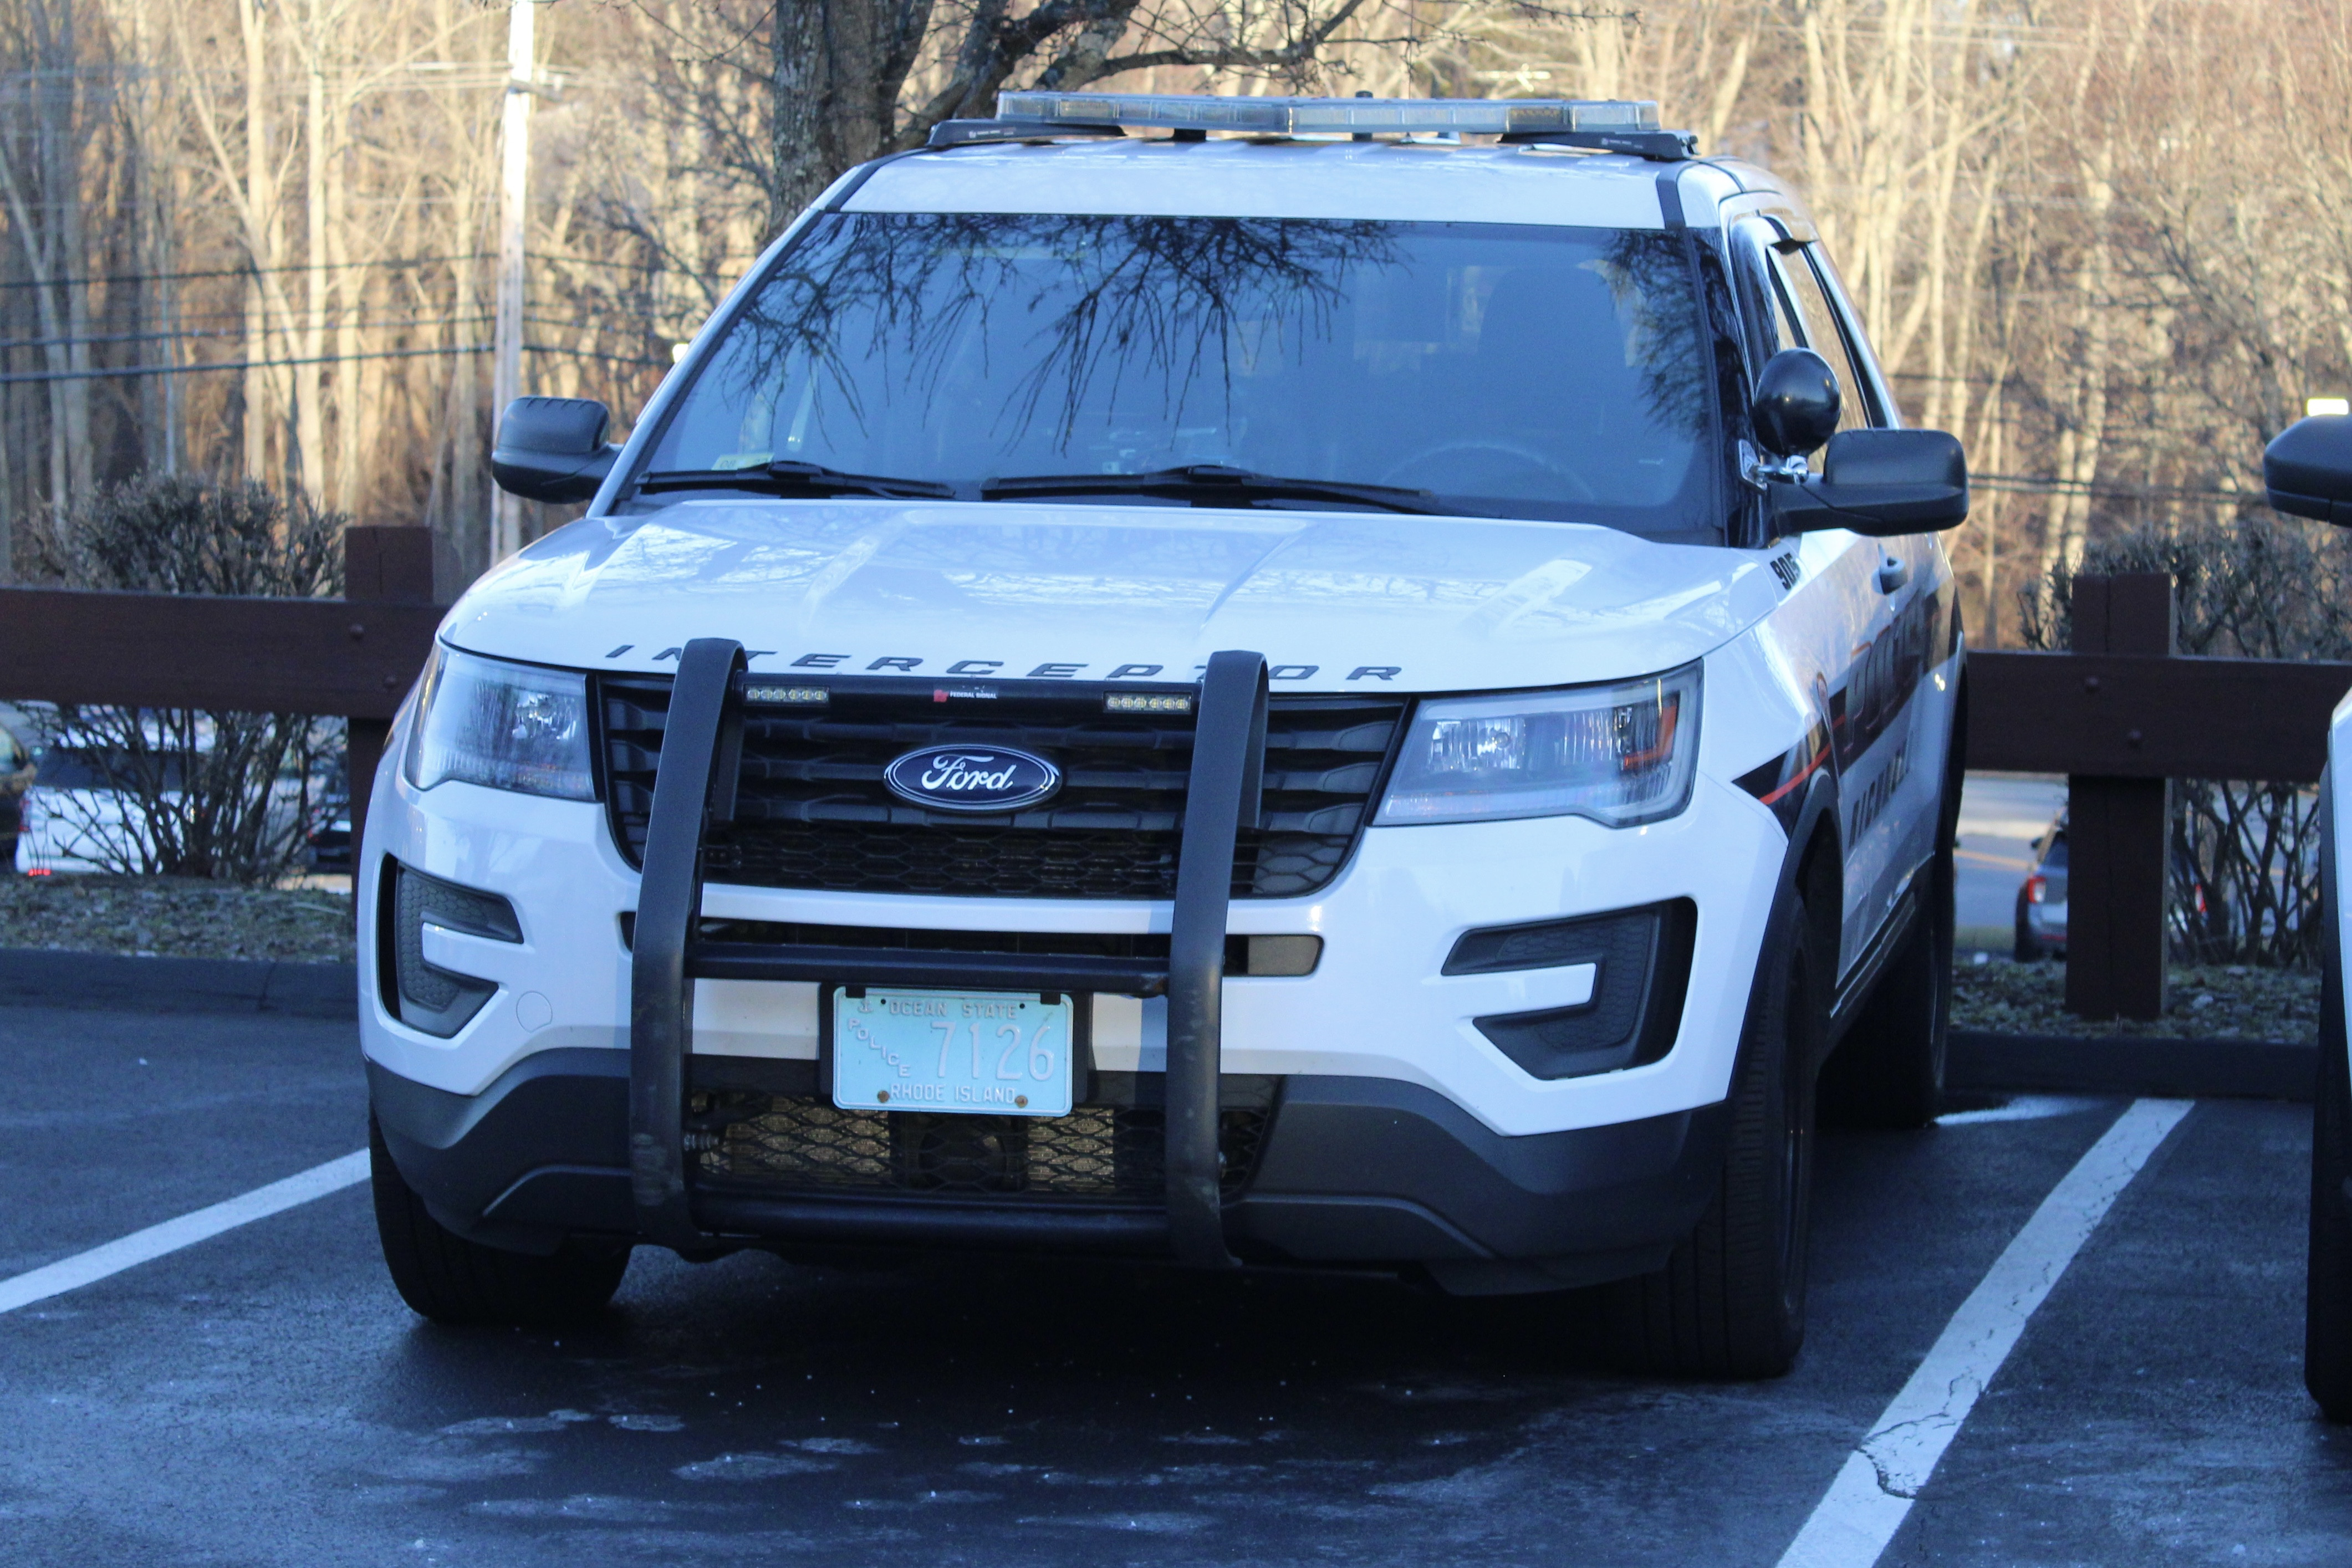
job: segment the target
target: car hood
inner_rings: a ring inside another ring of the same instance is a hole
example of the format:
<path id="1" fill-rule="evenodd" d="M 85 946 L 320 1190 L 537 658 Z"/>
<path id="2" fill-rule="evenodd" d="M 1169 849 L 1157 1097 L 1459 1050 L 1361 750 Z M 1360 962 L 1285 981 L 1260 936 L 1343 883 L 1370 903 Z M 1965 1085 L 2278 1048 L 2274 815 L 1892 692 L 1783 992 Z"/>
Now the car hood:
<path id="1" fill-rule="evenodd" d="M 1757 551 L 1659 544 L 1605 527 L 1365 513 L 851 500 L 730 499 L 679 503 L 646 516 L 586 518 L 550 535 L 475 584 L 443 623 L 445 639 L 469 651 L 557 665 L 618 671 L 670 671 L 688 639 L 728 636 L 746 645 L 754 671 L 879 672 L 921 678 L 1191 679 L 1211 653 L 1230 648 L 1263 652 L 1283 690 L 1464 690 L 1548 685 L 1639 674 L 1685 664 L 1735 635 L 1778 602 L 1780 587 Z"/>

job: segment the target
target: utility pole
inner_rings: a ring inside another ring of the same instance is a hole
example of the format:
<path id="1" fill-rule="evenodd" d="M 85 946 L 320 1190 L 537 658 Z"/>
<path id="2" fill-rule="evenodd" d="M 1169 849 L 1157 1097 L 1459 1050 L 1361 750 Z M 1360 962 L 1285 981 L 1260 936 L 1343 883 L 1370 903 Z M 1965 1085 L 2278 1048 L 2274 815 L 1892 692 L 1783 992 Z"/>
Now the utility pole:
<path id="1" fill-rule="evenodd" d="M 525 259 L 530 110 L 534 87 L 534 0 L 509 0 L 509 77 L 503 111 L 503 162 L 499 216 L 499 256 L 495 286 L 493 391 L 494 419 L 502 418 L 507 406 L 521 393 L 521 358 L 525 294 Z M 503 559 L 522 547 L 521 500 L 493 487 L 493 559 Z"/>

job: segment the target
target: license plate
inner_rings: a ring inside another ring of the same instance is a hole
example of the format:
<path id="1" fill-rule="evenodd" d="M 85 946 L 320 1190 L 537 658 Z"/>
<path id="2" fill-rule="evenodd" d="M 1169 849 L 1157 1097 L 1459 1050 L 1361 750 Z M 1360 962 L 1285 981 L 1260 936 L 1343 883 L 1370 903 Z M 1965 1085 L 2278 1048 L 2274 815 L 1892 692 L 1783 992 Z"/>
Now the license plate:
<path id="1" fill-rule="evenodd" d="M 860 995 L 839 989 L 833 996 L 833 1086 L 835 1103 L 841 1108 L 1054 1117 L 1072 1111 L 1073 999 L 1066 993 L 1049 1002 L 1039 994 L 865 987 Z"/>

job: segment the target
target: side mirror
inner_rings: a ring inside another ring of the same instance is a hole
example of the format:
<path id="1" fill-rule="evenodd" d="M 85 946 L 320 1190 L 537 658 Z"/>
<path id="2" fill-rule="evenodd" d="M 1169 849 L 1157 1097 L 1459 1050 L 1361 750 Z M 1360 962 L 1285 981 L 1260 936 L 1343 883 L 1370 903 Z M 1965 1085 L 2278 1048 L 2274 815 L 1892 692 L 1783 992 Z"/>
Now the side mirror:
<path id="1" fill-rule="evenodd" d="M 611 415 L 604 403 L 592 400 L 531 396 L 514 399 L 500 420 L 490 461 L 494 481 L 509 493 L 535 501 L 568 503 L 592 499 L 610 470 L 619 449 L 604 441 Z"/>
<path id="2" fill-rule="evenodd" d="M 2269 505 L 2282 512 L 2344 526 L 2352 525 L 2352 415 L 2331 414 L 2307 417 L 2288 427 L 2269 444 L 2263 455 L 2263 475 Z"/>
<path id="3" fill-rule="evenodd" d="M 1769 499 L 1781 534 L 1840 528 L 1873 537 L 1892 537 L 1954 528 L 1968 518 L 1969 497 L 1964 454 L 1958 440 L 1943 431 L 1855 429 L 1837 434 L 1828 441 L 1822 476 L 1769 480 Z"/>
<path id="4" fill-rule="evenodd" d="M 1769 455 L 1780 457 L 1802 455 L 1819 448 L 1835 434 L 1842 407 L 1842 396 L 1834 372 L 1823 357 L 1808 349 L 1787 349 L 1775 353 L 1759 374 L 1752 401 L 1751 418 L 1759 443 Z"/>

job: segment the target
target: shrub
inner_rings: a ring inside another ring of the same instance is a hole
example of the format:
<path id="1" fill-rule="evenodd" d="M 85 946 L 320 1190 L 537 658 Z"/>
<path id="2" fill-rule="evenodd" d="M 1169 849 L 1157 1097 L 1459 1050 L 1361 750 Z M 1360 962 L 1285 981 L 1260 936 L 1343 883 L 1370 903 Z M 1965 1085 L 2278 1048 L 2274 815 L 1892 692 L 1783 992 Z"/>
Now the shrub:
<path id="1" fill-rule="evenodd" d="M 61 708 L 52 743 L 94 787 L 89 792 L 55 797 L 57 810 L 79 838 L 73 852 L 114 872 L 198 877 L 256 885 L 273 883 L 301 865 L 310 834 L 322 821 L 321 783 L 341 760 L 341 724 L 300 715 L 84 705 Z M 34 568 L 44 578 L 67 586 L 184 593 L 311 597 L 341 592 L 344 517 L 319 509 L 302 494 L 283 495 L 251 482 L 215 484 L 184 476 L 141 478 L 110 490 L 34 537 Z"/>

